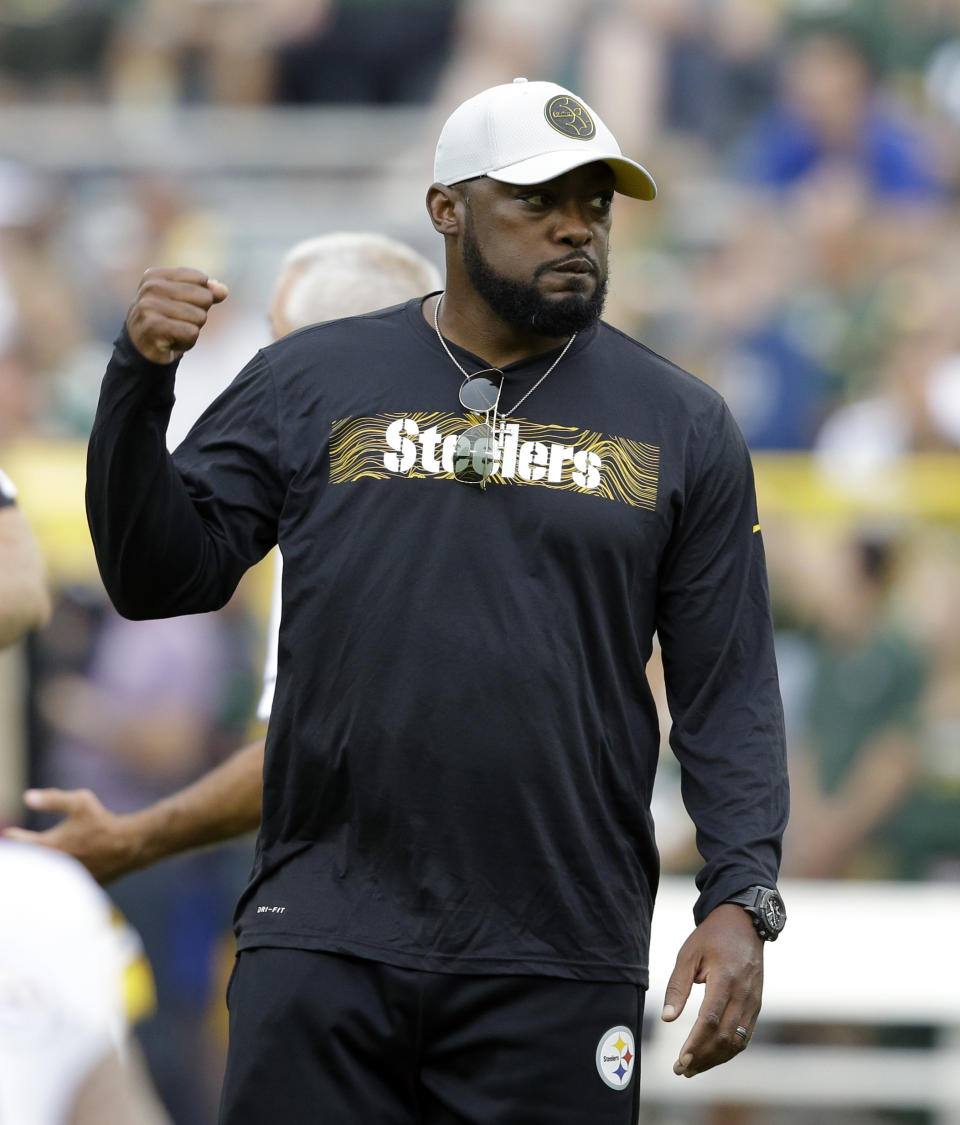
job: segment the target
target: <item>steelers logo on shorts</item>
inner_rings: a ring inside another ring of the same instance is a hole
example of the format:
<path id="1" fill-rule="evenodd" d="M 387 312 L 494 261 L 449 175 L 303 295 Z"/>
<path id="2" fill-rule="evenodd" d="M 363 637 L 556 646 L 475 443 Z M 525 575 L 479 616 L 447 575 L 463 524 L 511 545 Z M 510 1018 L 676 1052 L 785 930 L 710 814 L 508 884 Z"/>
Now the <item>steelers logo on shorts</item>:
<path id="1" fill-rule="evenodd" d="M 545 117 L 549 124 L 562 135 L 576 139 L 587 140 L 595 136 L 596 128 L 592 118 L 582 103 L 572 96 L 567 94 L 554 97 L 545 105 Z"/>
<path id="2" fill-rule="evenodd" d="M 626 1026 L 618 1026 L 610 1029 L 600 1038 L 596 1054 L 596 1064 L 598 1072 L 603 1082 L 611 1088 L 618 1091 L 626 1090 L 630 1084 L 635 1066 L 635 1040 L 632 1032 Z"/>

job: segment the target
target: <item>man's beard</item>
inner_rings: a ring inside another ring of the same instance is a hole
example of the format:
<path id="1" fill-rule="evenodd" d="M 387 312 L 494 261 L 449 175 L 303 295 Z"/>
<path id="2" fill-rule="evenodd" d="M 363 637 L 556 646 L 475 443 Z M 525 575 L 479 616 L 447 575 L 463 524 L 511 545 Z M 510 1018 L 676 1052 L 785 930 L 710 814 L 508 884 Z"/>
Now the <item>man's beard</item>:
<path id="1" fill-rule="evenodd" d="M 598 320 L 602 313 L 607 291 L 607 274 L 598 267 L 594 276 L 596 283 L 592 295 L 572 293 L 553 299 L 546 298 L 534 282 L 517 282 L 499 274 L 484 260 L 479 244 L 474 235 L 472 223 L 468 218 L 462 240 L 464 266 L 472 286 L 502 320 L 513 327 L 545 337 L 559 337 L 582 331 Z M 567 258 L 589 256 L 581 253 L 571 253 L 537 268 L 534 278 Z"/>

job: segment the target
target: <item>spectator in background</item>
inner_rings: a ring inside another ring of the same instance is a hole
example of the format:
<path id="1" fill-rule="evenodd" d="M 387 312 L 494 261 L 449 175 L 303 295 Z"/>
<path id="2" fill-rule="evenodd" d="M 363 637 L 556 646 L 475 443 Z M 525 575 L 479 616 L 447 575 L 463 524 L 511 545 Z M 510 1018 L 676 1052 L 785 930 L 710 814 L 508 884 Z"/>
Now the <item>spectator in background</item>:
<path id="1" fill-rule="evenodd" d="M 43 562 L 29 526 L 16 506 L 16 490 L 10 478 L 0 468 L 0 648 L 15 643 L 27 630 L 45 625 L 50 616 L 51 604 L 45 582 Z"/>
<path id="2" fill-rule="evenodd" d="M 928 669 L 916 642 L 892 621 L 889 603 L 899 543 L 887 534 L 863 531 L 811 557 L 810 546 L 793 551 L 783 547 L 780 559 L 781 588 L 792 591 L 796 611 L 809 628 L 808 684 L 797 740 L 791 748 L 792 820 L 784 853 L 786 869 L 797 877 L 899 876 L 900 861 L 891 827 L 898 812 L 910 801 L 917 776 L 917 742 Z"/>
<path id="3" fill-rule="evenodd" d="M 939 260 L 927 258 L 921 267 L 897 273 L 889 278 L 885 320 L 875 325 L 886 346 L 873 383 L 840 405 L 827 419 L 817 435 L 814 452 L 823 471 L 855 488 L 869 486 L 873 475 L 912 453 L 960 450 L 960 333 L 956 321 L 956 309 L 960 294 L 960 277 L 948 249 Z"/>
<path id="4" fill-rule="evenodd" d="M 7 0 L 0 8 L 0 100 L 16 101 L 28 96 L 70 101 L 99 99 L 104 93 L 105 66 L 115 18 L 124 0 L 48 0 L 41 4 L 25 0 Z"/>
<path id="5" fill-rule="evenodd" d="M 459 0 L 327 0 L 312 28 L 280 45 L 276 53 L 276 76 L 275 101 L 287 104 L 345 104 L 390 105 L 430 102 L 440 74 L 453 45 Z"/>
<path id="6" fill-rule="evenodd" d="M 110 61 L 112 97 L 120 102 L 131 103 L 260 105 L 271 100 L 274 81 L 273 53 L 278 45 L 313 33 L 329 12 L 331 0 L 137 0 L 118 23 Z"/>
<path id="7" fill-rule="evenodd" d="M 646 301 L 649 315 L 640 332 L 651 347 L 677 357 L 686 368 L 707 377 L 725 397 L 751 449 L 801 450 L 810 448 L 822 419 L 823 402 L 829 387 L 829 334 L 810 329 L 811 312 L 819 314 L 819 302 L 811 308 L 809 289 L 814 283 L 810 241 L 801 239 L 789 216 L 766 197 L 756 198 L 715 180 L 689 185 L 673 206 L 670 254 L 628 246 L 626 255 L 618 260 L 633 276 L 625 287 L 641 311 Z"/>
<path id="8" fill-rule="evenodd" d="M 921 708 L 918 747 L 918 778 L 912 798 L 894 822 L 903 877 L 960 881 L 960 540 L 955 529 L 939 530 L 926 538 L 919 564 L 915 567 L 907 600 L 918 633 L 929 655 L 930 676 Z"/>
<path id="9" fill-rule="evenodd" d="M 782 31 L 783 13 L 778 4 L 760 4 L 746 0 L 718 0 L 705 4 L 700 0 L 684 0 L 680 3 L 662 3 L 655 5 L 664 35 L 665 63 L 662 116 L 663 126 L 668 132 L 699 139 L 718 152 L 734 139 L 743 121 L 771 102 L 775 88 L 777 34 Z M 643 18 L 651 7 L 642 0 L 622 0 L 618 6 L 632 19 Z"/>
<path id="10" fill-rule="evenodd" d="M 746 182 L 778 189 L 790 188 L 824 165 L 837 164 L 859 168 L 875 198 L 902 203 L 927 202 L 942 197 L 943 192 L 935 157 L 920 131 L 893 104 L 885 100 L 870 58 L 858 38 L 839 28 L 824 27 L 801 35 L 789 46 L 783 65 L 780 103 L 749 125 L 738 147 L 735 166 Z"/>
<path id="11" fill-rule="evenodd" d="M 806 278 L 807 260 L 792 245 L 792 234 L 779 211 L 758 201 L 749 206 L 744 200 L 728 227 L 691 249 L 691 274 L 693 306 L 686 331 L 699 341 L 696 367 L 712 371 L 714 383 L 728 402 L 751 449 L 808 449 L 816 432 L 826 381 L 826 373 L 809 337 L 798 331 L 792 315 L 793 296 Z"/>
<path id="12" fill-rule="evenodd" d="M 49 379 L 86 337 L 81 308 L 69 276 L 58 257 L 56 244 L 64 215 L 66 186 L 51 176 L 15 162 L 0 160 L 0 356 L 0 400 L 0 404 L 13 407 L 9 416 L 0 420 L 0 435 L 11 437 L 38 430 L 47 404 Z"/>
<path id="13" fill-rule="evenodd" d="M 455 37 L 460 0 L 142 0 L 118 29 L 111 65 L 114 96 L 121 101 L 202 104 L 334 104 L 381 105 L 428 103 Z"/>
<path id="14" fill-rule="evenodd" d="M 887 80 L 908 91 L 914 85 L 940 46 L 960 31 L 960 4 L 955 0 L 911 0 L 908 5 L 899 0 L 846 0 L 835 8 L 836 13 L 830 21 L 834 26 L 838 24 L 857 36 L 867 49 Z M 801 15 L 797 21 L 802 26 L 804 19 Z"/>
<path id="15" fill-rule="evenodd" d="M 786 302 L 786 316 L 799 340 L 820 365 L 823 375 L 818 389 L 815 413 L 808 418 L 807 447 L 826 416 L 836 404 L 868 391 L 877 383 L 878 369 L 888 345 L 891 316 L 887 278 L 904 252 L 892 245 L 885 247 L 882 231 L 897 224 L 877 206 L 861 169 L 828 163 L 810 172 L 788 195 L 772 205 L 789 232 L 790 243 L 787 252 L 797 266 L 796 283 Z"/>

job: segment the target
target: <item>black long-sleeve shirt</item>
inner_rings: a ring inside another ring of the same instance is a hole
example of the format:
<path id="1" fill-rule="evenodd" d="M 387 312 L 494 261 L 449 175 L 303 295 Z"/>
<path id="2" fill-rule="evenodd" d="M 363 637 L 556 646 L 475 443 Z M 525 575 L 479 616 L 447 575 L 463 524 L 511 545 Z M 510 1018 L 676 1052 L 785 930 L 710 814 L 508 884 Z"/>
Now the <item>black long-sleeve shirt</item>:
<path id="1" fill-rule="evenodd" d="M 251 881 L 236 911 L 240 948 L 267 945 L 322 949 L 440 971 L 529 973 L 646 983 L 649 928 L 659 869 L 649 802 L 659 746 L 656 709 L 644 674 L 655 630 L 661 641 L 683 791 L 704 860 L 696 920 L 746 885 L 775 883 L 787 806 L 784 742 L 762 545 L 747 449 L 721 398 L 705 385 L 602 322 L 581 334 L 551 376 L 507 419 L 497 472 L 484 490 L 452 478 L 455 438 L 468 424 L 456 400 L 460 377 L 414 301 L 405 306 L 302 330 L 258 353 L 170 457 L 163 442 L 176 368 L 151 365 L 121 336 L 104 381 L 88 454 L 87 513 L 104 581 L 118 609 L 129 616 L 159 616 L 215 609 L 228 599 L 244 571 L 279 541 L 285 562 L 277 690 L 267 738 L 262 824 Z M 509 366 L 501 402 L 506 411 L 543 375 L 552 355 Z M 487 364 L 459 349 L 468 371 Z"/>

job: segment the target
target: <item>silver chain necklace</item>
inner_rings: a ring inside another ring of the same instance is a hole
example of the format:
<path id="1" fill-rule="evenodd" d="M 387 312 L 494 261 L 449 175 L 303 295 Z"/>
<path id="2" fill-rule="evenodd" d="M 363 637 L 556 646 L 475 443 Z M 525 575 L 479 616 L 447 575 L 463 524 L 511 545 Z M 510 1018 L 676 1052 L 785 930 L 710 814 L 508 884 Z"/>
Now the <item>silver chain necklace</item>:
<path id="1" fill-rule="evenodd" d="M 508 417 L 521 406 L 526 399 L 541 385 L 557 366 L 564 357 L 577 336 L 576 331 L 571 336 L 557 358 L 537 381 L 509 410 L 496 409 L 495 414 L 502 418 Z M 433 319 L 436 334 L 443 349 L 453 363 L 463 375 L 468 380 L 470 375 L 451 352 L 439 328 L 439 311 L 446 292 L 442 292 L 435 307 Z M 498 367 L 484 370 L 494 370 L 504 374 Z"/>

